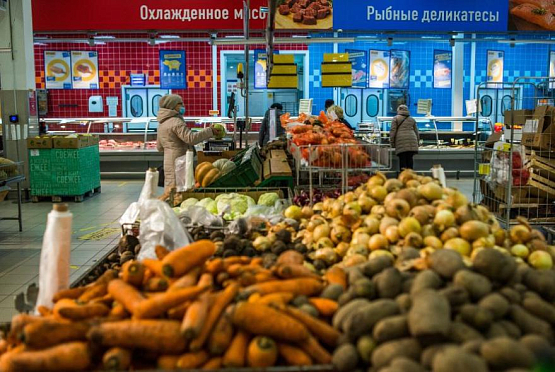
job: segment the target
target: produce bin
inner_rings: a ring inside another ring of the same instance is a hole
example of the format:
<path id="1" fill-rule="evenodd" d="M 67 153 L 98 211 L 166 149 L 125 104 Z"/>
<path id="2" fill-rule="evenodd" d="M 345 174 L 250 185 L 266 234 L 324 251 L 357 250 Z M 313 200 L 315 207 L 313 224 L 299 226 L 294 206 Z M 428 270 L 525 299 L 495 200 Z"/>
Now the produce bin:
<path id="1" fill-rule="evenodd" d="M 233 171 L 221 177 L 211 184 L 210 188 L 246 187 L 255 186 L 257 182 L 261 180 L 263 169 L 263 164 L 258 147 L 255 145 L 245 151 L 238 154 L 232 159 L 236 165 L 236 169 Z"/>

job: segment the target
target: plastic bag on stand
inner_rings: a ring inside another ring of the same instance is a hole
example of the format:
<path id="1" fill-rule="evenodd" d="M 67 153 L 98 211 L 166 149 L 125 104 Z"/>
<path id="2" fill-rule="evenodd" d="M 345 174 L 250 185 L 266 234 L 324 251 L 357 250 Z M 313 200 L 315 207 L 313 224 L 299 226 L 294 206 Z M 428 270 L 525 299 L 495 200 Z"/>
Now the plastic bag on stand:
<path id="1" fill-rule="evenodd" d="M 44 234 L 40 261 L 39 274 L 39 292 L 36 305 L 51 308 L 53 307 L 53 298 L 54 294 L 63 289 L 69 288 L 70 280 L 70 259 L 71 245 L 72 223 L 72 213 L 69 212 L 66 205 L 62 205 L 56 204 L 53 209 L 48 215 L 46 229 Z"/>
<path id="2" fill-rule="evenodd" d="M 210 228 L 223 228 L 224 222 L 222 218 L 211 213 L 207 211 L 204 207 L 198 206 L 191 206 L 181 213 L 180 212 L 179 218 L 183 224 L 188 225 L 199 225 Z"/>
<path id="3" fill-rule="evenodd" d="M 166 203 L 156 199 L 151 199 L 142 203 L 140 207 L 140 218 L 141 222 L 139 240 L 142 247 L 137 259 L 142 260 L 146 258 L 156 259 L 155 246 L 160 245 L 171 251 L 190 244 L 193 240 L 180 221 L 170 206 Z"/>
<path id="4" fill-rule="evenodd" d="M 182 192 L 186 191 L 187 166 L 186 161 L 187 155 L 182 155 L 184 156 L 178 157 L 175 161 L 175 170 L 176 192 Z"/>
<path id="5" fill-rule="evenodd" d="M 144 185 L 140 194 L 138 202 L 131 203 L 118 222 L 122 225 L 127 224 L 133 224 L 138 220 L 140 211 L 140 205 L 147 200 L 155 198 L 156 192 L 158 185 L 159 173 L 155 168 L 151 168 L 146 172 Z"/>

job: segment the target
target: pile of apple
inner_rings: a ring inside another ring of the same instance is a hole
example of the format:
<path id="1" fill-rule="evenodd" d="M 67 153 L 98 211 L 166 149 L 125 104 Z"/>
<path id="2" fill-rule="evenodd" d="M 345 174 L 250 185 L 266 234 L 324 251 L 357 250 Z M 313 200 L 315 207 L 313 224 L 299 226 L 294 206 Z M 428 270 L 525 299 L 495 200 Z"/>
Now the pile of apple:
<path id="1" fill-rule="evenodd" d="M 405 170 L 395 179 L 388 179 L 379 172 L 355 190 L 335 198 L 328 198 L 312 207 L 291 206 L 285 212 L 285 217 L 297 220 L 299 225 L 293 239 L 306 245 L 311 260 L 327 267 L 337 264 L 348 267 L 362 263 L 376 256 L 387 255 L 400 262 L 409 262 L 414 265 L 440 249 L 450 249 L 458 251 L 470 267 L 473 256 L 483 249 L 495 249 L 505 254 L 514 256 L 517 261 L 524 262 L 537 269 L 552 269 L 555 256 L 555 247 L 548 245 L 544 236 L 540 231 L 532 229 L 525 219 L 519 219 L 519 223 L 506 232 L 485 206 L 470 204 L 465 195 L 455 189 L 441 187 L 438 182 L 430 177 L 421 176 L 410 170 Z"/>

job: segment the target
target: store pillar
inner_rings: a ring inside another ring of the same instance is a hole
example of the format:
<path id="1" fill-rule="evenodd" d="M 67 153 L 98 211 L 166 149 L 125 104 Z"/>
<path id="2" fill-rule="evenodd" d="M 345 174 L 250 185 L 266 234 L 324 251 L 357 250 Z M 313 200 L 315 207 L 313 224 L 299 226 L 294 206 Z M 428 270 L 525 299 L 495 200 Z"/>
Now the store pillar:
<path id="1" fill-rule="evenodd" d="M 38 123 L 36 99 L 33 39 L 31 0 L 10 0 L 5 11 L 0 11 L 0 104 L 2 108 L 2 139 L 4 147 L 4 156 L 15 161 L 23 161 L 27 164 L 28 157 L 27 153 L 26 140 L 28 136 L 34 136 L 38 134 Z M 28 180 L 28 169 L 26 165 L 25 170 Z M 28 181 L 23 186 L 28 189 Z"/>

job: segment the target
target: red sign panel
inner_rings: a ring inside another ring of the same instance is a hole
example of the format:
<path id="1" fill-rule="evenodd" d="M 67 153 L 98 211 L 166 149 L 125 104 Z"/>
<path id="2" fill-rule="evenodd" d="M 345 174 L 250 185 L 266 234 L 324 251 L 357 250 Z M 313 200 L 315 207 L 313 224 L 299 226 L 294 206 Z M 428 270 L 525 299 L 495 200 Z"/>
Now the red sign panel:
<path id="1" fill-rule="evenodd" d="M 243 0 L 132 0 L 83 0 L 79 1 L 71 0 L 32 0 L 33 18 L 33 27 L 35 32 L 94 30 L 98 31 L 131 30 L 243 30 Z M 268 14 L 260 9 L 268 5 L 268 0 L 250 0 L 250 29 L 265 29 L 267 22 Z"/>

